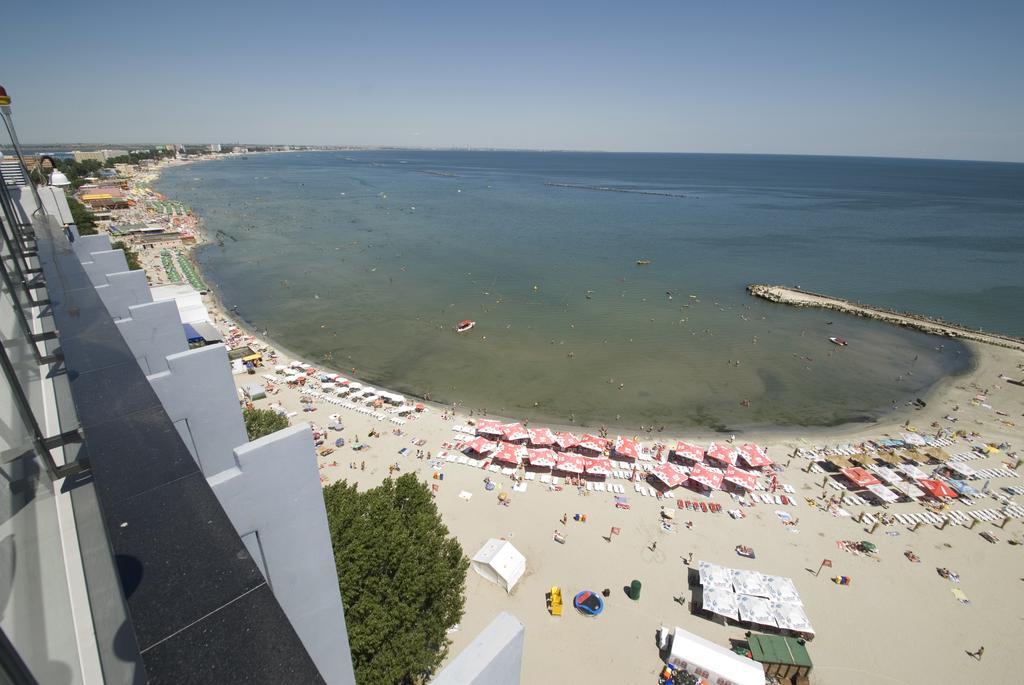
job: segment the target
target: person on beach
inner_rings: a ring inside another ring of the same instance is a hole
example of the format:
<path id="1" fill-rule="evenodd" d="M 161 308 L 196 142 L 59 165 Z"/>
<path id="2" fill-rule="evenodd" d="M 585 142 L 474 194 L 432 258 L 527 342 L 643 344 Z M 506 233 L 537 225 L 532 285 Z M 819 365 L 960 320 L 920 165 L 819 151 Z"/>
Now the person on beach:
<path id="1" fill-rule="evenodd" d="M 985 650 L 984 646 L 980 646 L 975 652 L 968 652 L 968 655 L 971 656 L 977 660 L 980 661 L 983 655 Z"/>
<path id="2" fill-rule="evenodd" d="M 657 541 L 653 541 L 650 546 L 649 548 L 652 552 L 657 550 Z"/>
<path id="3" fill-rule="evenodd" d="M 563 515 L 561 519 L 560 520 L 563 525 L 567 524 L 568 517 L 567 513 L 563 513 Z"/>

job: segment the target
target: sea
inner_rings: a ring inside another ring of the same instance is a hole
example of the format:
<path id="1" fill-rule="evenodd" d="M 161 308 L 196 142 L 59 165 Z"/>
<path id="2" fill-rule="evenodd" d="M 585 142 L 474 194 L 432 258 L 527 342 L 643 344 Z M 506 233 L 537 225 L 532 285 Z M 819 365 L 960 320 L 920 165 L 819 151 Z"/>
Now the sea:
<path id="1" fill-rule="evenodd" d="M 874 421 L 946 378 L 972 369 L 972 353 L 961 343 L 829 311 L 793 308 L 752 298 L 744 289 L 750 283 L 782 284 L 1019 336 L 1024 329 L 1024 164 L 841 157 L 485 151 L 361 150 L 250 155 L 169 168 L 156 184 L 158 191 L 190 205 L 204 220 L 211 242 L 196 251 L 205 279 L 246 324 L 308 361 L 400 392 L 534 422 L 595 427 L 735 432 L 786 426 L 825 426 Z M 453 330 L 462 319 L 477 322 L 467 334 Z M 842 337 L 849 345 L 838 348 L 829 338 Z"/>

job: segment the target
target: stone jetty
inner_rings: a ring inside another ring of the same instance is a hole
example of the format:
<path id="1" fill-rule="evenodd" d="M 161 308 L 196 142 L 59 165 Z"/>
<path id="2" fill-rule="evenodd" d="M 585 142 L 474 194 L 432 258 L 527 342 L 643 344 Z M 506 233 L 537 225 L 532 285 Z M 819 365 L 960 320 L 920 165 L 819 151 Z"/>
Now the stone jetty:
<path id="1" fill-rule="evenodd" d="M 895 310 L 852 302 L 848 300 L 781 285 L 751 284 L 746 287 L 750 295 L 774 302 L 800 307 L 814 307 L 832 310 L 856 316 L 864 317 L 919 330 L 932 335 L 963 339 L 1003 347 L 1024 352 L 1024 339 L 1011 336 L 984 332 L 941 320 L 907 312 L 900 312 Z"/>

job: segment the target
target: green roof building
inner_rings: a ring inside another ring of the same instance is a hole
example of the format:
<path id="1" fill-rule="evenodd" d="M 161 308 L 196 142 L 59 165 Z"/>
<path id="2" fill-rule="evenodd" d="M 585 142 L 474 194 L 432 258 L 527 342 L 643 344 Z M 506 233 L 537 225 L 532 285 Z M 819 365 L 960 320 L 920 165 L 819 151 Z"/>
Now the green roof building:
<path id="1" fill-rule="evenodd" d="M 790 637 L 749 633 L 748 640 L 751 654 L 753 659 L 763 664 L 766 675 L 774 675 L 786 678 L 807 677 L 812 668 L 812 663 L 804 640 Z"/>

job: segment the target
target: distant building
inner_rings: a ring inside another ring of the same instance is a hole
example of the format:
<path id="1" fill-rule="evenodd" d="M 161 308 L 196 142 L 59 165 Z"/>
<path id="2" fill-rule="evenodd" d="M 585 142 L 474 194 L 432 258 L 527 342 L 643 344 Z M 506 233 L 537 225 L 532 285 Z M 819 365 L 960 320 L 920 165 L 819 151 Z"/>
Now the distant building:
<path id="1" fill-rule="evenodd" d="M 221 144 L 217 143 L 218 144 L 211 144 L 207 145 L 207 150 L 210 152 L 221 152 L 222 148 Z"/>
<path id="2" fill-rule="evenodd" d="M 235 146 L 232 148 L 232 152 L 237 154 L 239 153 L 244 154 L 249 152 L 248 148 L 246 147 L 239 146 Z"/>
<path id="3" fill-rule="evenodd" d="M 77 150 L 72 153 L 76 162 L 81 162 L 89 160 L 93 160 L 103 162 L 115 157 L 125 156 L 129 155 L 128 150 L 120 149 L 101 149 L 103 150 L 83 151 Z"/>

